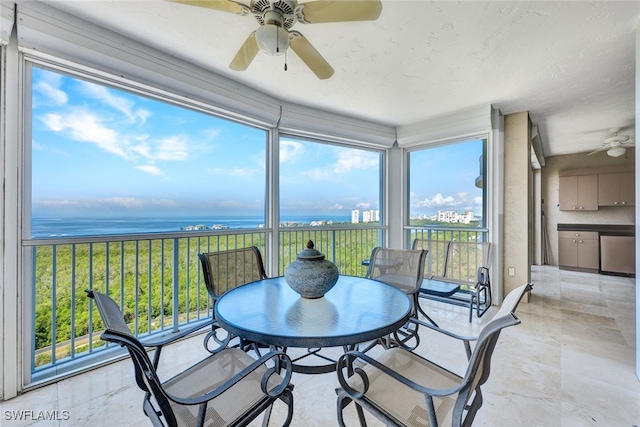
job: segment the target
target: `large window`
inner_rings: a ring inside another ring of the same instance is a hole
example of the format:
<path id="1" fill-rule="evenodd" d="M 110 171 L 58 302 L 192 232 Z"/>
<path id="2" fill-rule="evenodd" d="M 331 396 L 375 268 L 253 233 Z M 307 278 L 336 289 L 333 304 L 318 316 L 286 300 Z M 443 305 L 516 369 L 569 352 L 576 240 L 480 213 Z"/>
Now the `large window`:
<path id="1" fill-rule="evenodd" d="M 409 152 L 408 156 L 409 170 L 409 225 L 414 226 L 445 226 L 484 227 L 486 223 L 484 161 L 485 139 L 473 140 L 442 145 Z"/>
<path id="2" fill-rule="evenodd" d="M 310 225 L 321 225 L 341 223 L 380 223 L 381 173 L 381 154 L 377 152 L 299 139 L 282 137 L 280 141 L 280 215 L 283 225 L 305 224 Z"/>
<path id="3" fill-rule="evenodd" d="M 163 232 L 209 228 L 253 228 L 265 223 L 265 175 L 266 131 L 222 119 L 194 110 L 33 66 L 32 71 L 32 237 L 38 238 L 54 236 Z"/>

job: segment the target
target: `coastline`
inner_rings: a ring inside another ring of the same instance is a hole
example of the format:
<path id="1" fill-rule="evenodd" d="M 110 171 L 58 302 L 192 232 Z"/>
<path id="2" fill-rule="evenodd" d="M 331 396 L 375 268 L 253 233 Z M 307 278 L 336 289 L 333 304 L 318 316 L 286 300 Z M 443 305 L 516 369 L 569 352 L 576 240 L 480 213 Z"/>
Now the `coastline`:
<path id="1" fill-rule="evenodd" d="M 203 216 L 185 217 L 50 217 L 32 217 L 31 234 L 33 238 L 121 234 L 182 231 L 259 228 L 264 228 L 264 217 L 260 216 Z M 280 223 L 286 227 L 328 225 L 338 222 L 351 222 L 350 215 L 323 215 L 295 215 L 283 216 Z"/>

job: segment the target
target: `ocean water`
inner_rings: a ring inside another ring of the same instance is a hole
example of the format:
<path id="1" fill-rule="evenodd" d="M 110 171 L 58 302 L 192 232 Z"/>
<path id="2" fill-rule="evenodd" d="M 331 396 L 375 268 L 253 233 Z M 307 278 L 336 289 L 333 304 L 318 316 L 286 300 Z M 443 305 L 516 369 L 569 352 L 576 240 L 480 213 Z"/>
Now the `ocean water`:
<path id="1" fill-rule="evenodd" d="M 38 217 L 32 218 L 32 238 L 39 238 L 73 236 L 86 236 L 124 234 L 162 232 L 171 232 L 185 230 L 191 226 L 203 225 L 208 227 L 219 226 L 223 228 L 235 229 L 258 228 L 264 225 L 264 218 L 259 216 L 213 217 L 179 217 L 173 218 L 165 217 L 95 217 L 54 218 Z M 300 216 L 283 216 L 280 222 L 290 222 L 308 225 L 315 221 L 350 222 L 350 215 L 304 215 Z"/>

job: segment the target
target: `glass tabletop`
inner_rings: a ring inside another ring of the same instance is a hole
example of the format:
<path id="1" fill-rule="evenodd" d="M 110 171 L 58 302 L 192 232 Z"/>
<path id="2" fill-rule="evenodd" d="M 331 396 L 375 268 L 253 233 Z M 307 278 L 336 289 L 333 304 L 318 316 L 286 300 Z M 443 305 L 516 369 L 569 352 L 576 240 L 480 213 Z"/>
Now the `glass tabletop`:
<path id="1" fill-rule="evenodd" d="M 284 277 L 271 278 L 247 284 L 227 292 L 218 299 L 215 308 L 216 319 L 227 330 L 239 336 L 262 344 L 286 347 L 318 348 L 351 345 L 382 337 L 396 330 L 410 318 L 411 301 L 405 293 L 393 287 L 375 280 L 352 276 L 340 276 L 335 286 L 321 298 L 305 300 L 288 286 Z"/>

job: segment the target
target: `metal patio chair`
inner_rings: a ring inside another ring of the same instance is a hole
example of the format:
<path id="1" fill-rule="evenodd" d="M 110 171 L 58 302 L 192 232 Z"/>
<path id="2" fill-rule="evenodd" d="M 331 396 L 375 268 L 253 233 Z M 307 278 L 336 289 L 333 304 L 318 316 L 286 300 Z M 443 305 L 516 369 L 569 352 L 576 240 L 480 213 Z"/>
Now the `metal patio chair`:
<path id="1" fill-rule="evenodd" d="M 358 351 L 347 352 L 339 359 L 337 372 L 340 386 L 337 390 L 337 413 L 339 426 L 344 426 L 343 411 L 351 402 L 355 403 L 361 426 L 366 426 L 363 409 L 365 409 L 388 426 L 470 426 L 483 401 L 481 387 L 489 379 L 491 357 L 502 329 L 521 323 L 513 312 L 513 307 L 529 289 L 529 285 L 523 285 L 510 293 L 505 299 L 505 305 L 493 319 L 483 326 L 463 377 L 417 354 L 398 347 L 387 349 L 375 358 Z"/>
<path id="2" fill-rule="evenodd" d="M 103 340 L 115 343 L 127 348 L 134 366 L 135 379 L 138 386 L 144 393 L 143 410 L 154 426 L 244 426 L 264 412 L 267 423 L 271 406 L 278 398 L 288 406 L 287 417 L 283 425 L 288 426 L 291 421 L 293 409 L 293 397 L 291 384 L 292 366 L 290 358 L 282 352 L 273 351 L 256 360 L 242 350 L 235 348 L 224 349 L 206 358 L 166 381 L 161 381 L 156 371 L 157 365 L 151 362 L 145 347 L 131 332 L 117 303 L 107 295 L 94 291 L 86 291 L 95 302 L 105 329 L 101 336 Z M 125 420 L 120 420 L 119 424 L 126 424 Z"/>
<path id="3" fill-rule="evenodd" d="M 207 290 L 214 304 L 221 295 L 227 291 L 251 282 L 267 278 L 261 254 L 257 246 L 233 249 L 198 254 L 200 261 L 204 279 Z M 214 321 L 212 331 L 208 333 L 204 340 L 204 347 L 211 353 L 227 346 L 234 336 L 229 334 L 219 336 L 219 325 Z M 240 338 L 240 347 L 244 348 L 251 345 Z M 211 346 L 215 342 L 215 346 Z"/>
<path id="4" fill-rule="evenodd" d="M 463 305 L 469 305 L 469 323 L 472 319 L 472 314 L 475 308 L 477 317 L 481 317 L 491 307 L 492 301 L 490 274 L 493 257 L 493 243 L 487 242 L 469 242 L 451 241 L 444 280 L 452 280 L 460 283 L 460 292 L 454 294 L 452 299 Z"/>
<path id="5" fill-rule="evenodd" d="M 427 260 L 425 268 L 425 278 L 430 280 L 426 280 L 420 292 L 420 297 L 432 300 L 462 306 L 469 307 L 469 322 L 473 321 L 472 316 L 475 309 L 477 317 L 482 317 L 492 305 L 492 299 L 490 273 L 493 257 L 493 243 L 487 242 L 433 241 L 426 239 L 414 239 L 413 248 L 422 248 L 431 247 L 437 249 L 441 254 Z M 441 273 L 431 266 L 435 265 L 443 268 Z M 419 307 L 420 312 L 429 318 L 423 309 Z M 433 321 L 434 326 L 439 326 Z"/>
<path id="6" fill-rule="evenodd" d="M 393 249 L 377 247 L 373 249 L 366 277 L 386 283 L 403 291 L 409 296 L 412 302 L 412 317 L 418 318 L 418 296 L 423 277 L 425 259 L 428 251 L 422 250 Z M 387 347 L 396 344 L 405 346 L 410 349 L 419 346 L 419 339 L 416 323 L 409 323 L 393 334 L 393 342 L 387 337 L 378 342 Z M 415 345 L 409 344 L 415 338 Z"/>
<path id="7" fill-rule="evenodd" d="M 518 306 L 525 294 L 532 291 L 533 287 L 533 283 L 528 283 L 517 288 L 510 292 L 505 298 L 499 310 L 495 315 L 494 318 L 502 315 L 507 312 L 515 313 Z M 449 330 L 418 320 L 419 324 L 438 332 L 459 340 L 463 343 L 468 359 L 470 359 L 472 353 L 471 342 L 477 341 L 478 336 L 459 334 Z"/>

